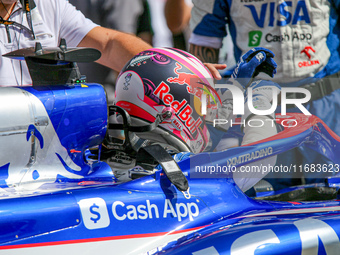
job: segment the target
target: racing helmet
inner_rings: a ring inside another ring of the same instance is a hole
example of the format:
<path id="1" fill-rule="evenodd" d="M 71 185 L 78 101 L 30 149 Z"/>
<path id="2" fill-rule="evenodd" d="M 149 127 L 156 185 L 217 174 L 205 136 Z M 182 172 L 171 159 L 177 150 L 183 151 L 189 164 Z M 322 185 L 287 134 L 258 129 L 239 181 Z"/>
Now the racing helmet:
<path id="1" fill-rule="evenodd" d="M 216 98 L 211 99 L 214 95 L 218 96 L 214 89 L 213 78 L 211 74 L 201 61 L 194 56 L 182 50 L 171 48 L 153 48 L 142 52 L 132 58 L 125 66 L 119 74 L 116 82 L 115 95 L 115 105 L 125 109 L 131 117 L 133 125 L 143 125 L 154 122 L 157 115 L 169 110 L 171 113 L 171 117 L 164 120 L 159 124 L 155 130 L 136 134 L 140 137 L 155 142 L 166 144 L 180 151 L 190 151 L 194 153 L 198 153 L 204 151 L 209 146 L 210 135 L 205 120 L 204 110 L 202 110 L 202 100 L 206 100 L 207 108 L 211 107 L 211 102 L 216 102 Z"/>

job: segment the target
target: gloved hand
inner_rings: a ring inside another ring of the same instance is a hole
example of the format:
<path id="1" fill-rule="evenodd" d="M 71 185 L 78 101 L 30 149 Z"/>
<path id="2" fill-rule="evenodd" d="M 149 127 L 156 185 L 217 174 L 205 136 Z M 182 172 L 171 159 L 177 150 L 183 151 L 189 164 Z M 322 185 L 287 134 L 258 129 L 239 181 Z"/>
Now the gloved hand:
<path id="1" fill-rule="evenodd" d="M 277 106 L 277 103 L 272 103 L 279 93 L 281 88 L 278 84 L 271 81 L 262 80 L 258 80 L 251 83 L 248 89 L 252 89 L 252 102 L 253 110 L 250 110 L 248 104 L 248 96 L 246 95 L 247 100 L 245 100 L 245 113 L 242 117 L 242 123 L 245 123 L 243 130 L 245 134 L 243 138 L 242 145 L 247 144 L 261 140 L 274 135 L 277 133 L 275 118 L 275 114 L 274 112 Z M 256 115 L 253 113 L 254 109 L 259 110 L 263 110 L 261 111 L 272 109 L 273 113 L 265 115 Z M 256 124 L 252 123 L 254 125 L 258 125 L 262 122 L 262 127 L 256 126 L 251 126 L 247 124 L 252 120 L 256 120 Z"/>
<path id="2" fill-rule="evenodd" d="M 235 79 L 245 88 L 247 88 L 251 82 L 253 78 L 261 72 L 267 73 L 270 77 L 274 77 L 274 74 L 276 74 L 276 69 L 277 65 L 275 61 L 273 60 L 274 54 L 273 52 L 267 49 L 261 47 L 257 47 L 248 51 L 248 52 L 241 56 L 240 60 L 237 65 L 231 77 Z"/>
<path id="3" fill-rule="evenodd" d="M 268 117 L 274 118 L 275 115 L 274 112 L 277 106 L 277 99 L 275 104 L 272 102 L 275 96 L 275 100 L 280 92 L 281 88 L 277 83 L 271 81 L 263 80 L 259 80 L 251 83 L 248 89 L 251 89 L 252 93 L 251 103 L 254 109 L 249 109 L 248 100 L 249 98 L 246 90 L 245 96 L 246 100 L 245 101 L 245 112 L 241 119 L 248 121 L 252 116 L 255 116 L 254 112 L 255 110 L 260 111 L 268 110 L 273 108 L 272 112 Z"/>

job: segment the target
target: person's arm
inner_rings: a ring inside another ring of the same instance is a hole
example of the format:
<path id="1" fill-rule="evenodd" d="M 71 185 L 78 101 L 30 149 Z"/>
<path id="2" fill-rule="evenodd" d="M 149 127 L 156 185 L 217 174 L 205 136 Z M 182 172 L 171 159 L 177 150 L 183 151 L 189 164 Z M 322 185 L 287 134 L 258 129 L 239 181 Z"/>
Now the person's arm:
<path id="1" fill-rule="evenodd" d="M 168 27 L 173 34 L 177 34 L 181 32 L 185 26 L 189 24 L 189 22 L 191 15 L 191 8 L 190 6 L 186 4 L 185 0 L 167 0 L 165 4 L 165 7 L 164 11 L 166 20 Z"/>
<path id="2" fill-rule="evenodd" d="M 226 64 L 216 64 L 218 63 L 219 49 L 212 48 L 203 46 L 193 45 L 195 44 L 190 44 L 190 47 L 189 52 L 195 56 L 200 60 L 201 60 L 211 73 L 215 79 L 219 80 L 222 78 L 218 70 L 222 70 L 226 68 Z"/>
<path id="3" fill-rule="evenodd" d="M 92 29 L 82 40 L 78 45 L 78 47 L 90 47 L 98 49 L 102 54 L 101 58 L 97 62 L 108 67 L 117 71 L 120 71 L 129 60 L 134 56 L 140 52 L 149 49 L 153 47 L 139 38 L 133 35 L 102 27 L 99 26 Z"/>
<path id="4" fill-rule="evenodd" d="M 210 47 L 196 45 L 194 44 L 190 44 L 189 52 L 198 58 L 203 62 L 210 63 L 218 63 L 219 57 L 219 49 Z"/>

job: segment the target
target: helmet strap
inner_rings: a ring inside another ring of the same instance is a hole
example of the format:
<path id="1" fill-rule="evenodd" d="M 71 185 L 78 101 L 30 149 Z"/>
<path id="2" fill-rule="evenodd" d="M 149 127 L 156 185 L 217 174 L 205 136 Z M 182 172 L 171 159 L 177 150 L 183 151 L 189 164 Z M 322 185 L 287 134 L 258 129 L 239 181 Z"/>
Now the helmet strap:
<path id="1" fill-rule="evenodd" d="M 104 142 L 104 146 L 109 149 L 119 150 L 134 154 L 141 148 L 151 144 L 150 140 L 143 139 L 137 136 L 134 132 L 148 132 L 153 130 L 157 128 L 160 123 L 164 120 L 170 118 L 172 114 L 169 110 L 165 112 L 156 116 L 156 120 L 152 123 L 147 125 L 141 126 L 131 126 L 131 118 L 126 110 L 116 105 L 111 105 L 113 106 L 109 106 L 109 117 L 117 113 L 118 113 L 122 116 L 123 120 L 123 124 L 109 123 L 108 130 L 123 130 L 124 132 L 125 140 L 123 141 L 112 136 L 111 136 L 108 131 Z"/>

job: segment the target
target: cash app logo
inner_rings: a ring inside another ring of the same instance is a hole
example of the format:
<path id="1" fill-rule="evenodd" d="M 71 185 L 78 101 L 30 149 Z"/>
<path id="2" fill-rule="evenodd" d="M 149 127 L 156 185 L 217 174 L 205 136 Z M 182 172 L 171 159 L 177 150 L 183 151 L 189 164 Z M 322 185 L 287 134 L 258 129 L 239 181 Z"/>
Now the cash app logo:
<path id="1" fill-rule="evenodd" d="M 251 47 L 256 47 L 260 45 L 261 40 L 262 36 L 262 32 L 260 31 L 250 31 L 249 34 L 249 41 L 248 46 Z"/>

